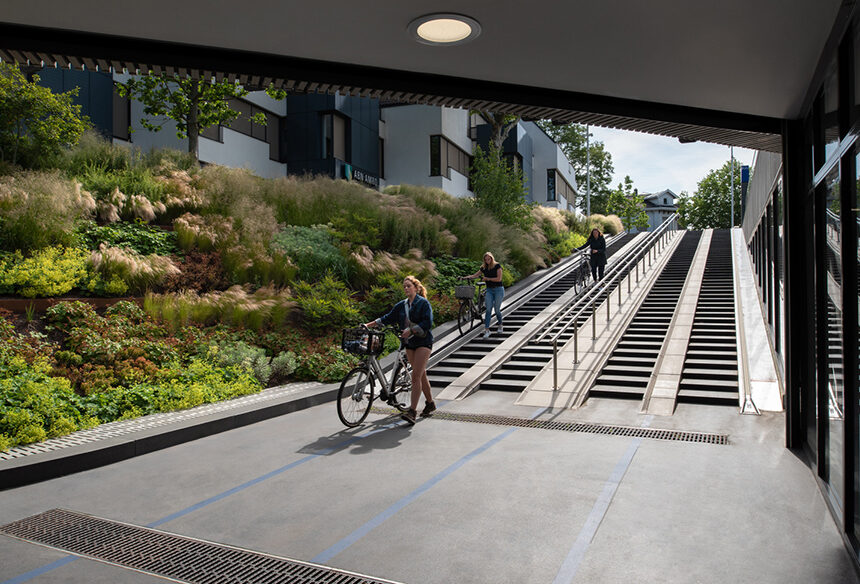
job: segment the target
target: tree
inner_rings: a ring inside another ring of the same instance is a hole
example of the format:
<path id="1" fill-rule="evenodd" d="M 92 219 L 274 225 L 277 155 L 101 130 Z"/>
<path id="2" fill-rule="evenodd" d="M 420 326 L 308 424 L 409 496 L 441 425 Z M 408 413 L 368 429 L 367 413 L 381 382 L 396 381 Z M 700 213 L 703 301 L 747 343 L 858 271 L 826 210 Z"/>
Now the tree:
<path id="1" fill-rule="evenodd" d="M 591 171 L 590 175 L 591 213 L 607 213 L 606 205 L 611 191 L 610 184 L 614 171 L 611 153 L 606 150 L 602 142 L 589 137 L 586 126 L 579 124 L 556 125 L 546 119 L 537 123 L 559 146 L 573 166 L 578 189 L 577 205 L 585 211 L 586 206 L 585 201 L 587 187 L 589 182 L 588 175 L 589 163 Z"/>
<path id="2" fill-rule="evenodd" d="M 522 170 L 501 160 L 498 150 L 492 142 L 486 152 L 479 147 L 475 149 L 471 171 L 471 176 L 475 205 L 489 211 L 503 224 L 518 226 L 527 230 L 532 224 L 530 206 L 526 200 L 526 190 Z"/>
<path id="3" fill-rule="evenodd" d="M 608 195 L 607 208 L 608 213 L 618 215 L 627 230 L 635 228 L 641 230 L 647 228 L 648 224 L 648 217 L 644 210 L 645 206 L 644 199 L 633 186 L 633 181 L 629 176 L 625 176 L 624 183 L 619 183 L 617 188 Z"/>
<path id="4" fill-rule="evenodd" d="M 199 134 L 210 126 L 229 123 L 241 115 L 230 107 L 228 99 L 244 97 L 249 92 L 237 83 L 226 80 L 198 79 L 176 75 L 151 74 L 133 77 L 124 83 L 118 82 L 117 88 L 120 95 L 138 100 L 143 104 L 145 117 L 141 119 L 141 124 L 150 131 L 159 132 L 168 118 L 176 123 L 176 136 L 181 139 L 188 138 L 188 152 L 198 157 Z M 283 99 L 286 93 L 270 86 L 266 91 L 273 99 Z M 262 125 L 266 124 L 265 114 L 258 113 L 248 117 L 252 122 Z"/>
<path id="5" fill-rule="evenodd" d="M 476 109 L 475 113 L 491 127 L 490 144 L 495 147 L 490 149 L 490 153 L 494 151 L 500 159 L 503 150 L 503 143 L 512 129 L 516 126 L 520 119 L 519 116 L 494 112 L 478 111 Z"/>
<path id="6" fill-rule="evenodd" d="M 680 223 L 693 229 L 718 228 L 730 228 L 731 202 L 732 198 L 731 189 L 731 161 L 727 161 L 721 168 L 711 170 L 698 184 L 696 192 L 691 196 L 686 193 L 682 193 L 679 202 Z M 734 225 L 739 224 L 741 217 L 740 192 L 741 194 L 740 167 L 736 160 L 734 167 Z"/>
<path id="7" fill-rule="evenodd" d="M 49 88 L 38 85 L 39 78 L 36 74 L 29 82 L 16 65 L 0 64 L 0 159 L 17 164 L 20 159 L 32 164 L 46 156 L 59 152 L 61 148 L 76 144 L 85 130 L 90 126 L 88 119 L 81 115 L 81 106 L 74 104 L 73 99 L 78 95 L 78 88 L 59 94 L 53 93 Z"/>

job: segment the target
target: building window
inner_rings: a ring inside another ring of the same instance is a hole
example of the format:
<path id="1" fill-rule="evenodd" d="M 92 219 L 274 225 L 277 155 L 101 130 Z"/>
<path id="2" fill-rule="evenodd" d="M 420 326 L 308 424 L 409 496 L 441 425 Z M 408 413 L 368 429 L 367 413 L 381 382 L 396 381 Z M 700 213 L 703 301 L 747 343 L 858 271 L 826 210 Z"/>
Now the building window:
<path id="1" fill-rule="evenodd" d="M 211 140 L 219 142 L 223 142 L 222 126 L 218 125 L 214 125 L 206 128 L 200 133 L 200 136 Z"/>
<path id="2" fill-rule="evenodd" d="M 467 153 L 445 138 L 444 136 L 435 135 L 430 137 L 430 176 L 444 176 L 450 179 L 450 170 L 452 169 L 464 176 L 468 177 L 471 164 L 471 157 Z"/>
<path id="3" fill-rule="evenodd" d="M 547 169 L 548 178 L 547 201 L 556 201 L 562 196 L 568 203 L 575 203 L 575 191 L 573 188 L 556 169 Z M 550 196 L 550 184 L 552 184 L 552 193 Z"/>
<path id="4" fill-rule="evenodd" d="M 343 161 L 348 162 L 346 148 L 346 128 L 347 124 L 344 118 L 336 114 L 326 114 L 322 116 L 323 128 L 323 159 L 335 158 Z"/>
<path id="5" fill-rule="evenodd" d="M 556 201 L 556 169 L 547 169 L 547 201 Z"/>
<path id="6" fill-rule="evenodd" d="M 129 98 L 120 96 L 115 87 L 113 95 L 113 137 L 121 140 L 130 141 L 131 110 L 131 101 Z"/>

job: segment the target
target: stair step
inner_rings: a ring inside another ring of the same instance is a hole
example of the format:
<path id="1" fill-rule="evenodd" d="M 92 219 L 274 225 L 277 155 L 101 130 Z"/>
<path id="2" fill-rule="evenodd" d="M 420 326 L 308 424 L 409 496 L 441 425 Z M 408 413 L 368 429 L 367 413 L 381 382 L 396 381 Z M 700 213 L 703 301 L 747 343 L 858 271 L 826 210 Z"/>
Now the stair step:
<path id="1" fill-rule="evenodd" d="M 643 390 L 638 391 L 634 388 L 626 386 L 617 386 L 609 384 L 600 383 L 592 387 L 589 391 L 589 398 L 595 397 L 598 398 L 605 398 L 628 399 L 641 400 L 644 394 Z"/>
<path id="2" fill-rule="evenodd" d="M 732 393 L 724 392 L 717 392 L 701 389 L 697 390 L 687 390 L 679 392 L 677 399 L 678 402 L 687 403 L 695 403 L 716 405 L 737 406 L 739 401 L 737 392 Z"/>

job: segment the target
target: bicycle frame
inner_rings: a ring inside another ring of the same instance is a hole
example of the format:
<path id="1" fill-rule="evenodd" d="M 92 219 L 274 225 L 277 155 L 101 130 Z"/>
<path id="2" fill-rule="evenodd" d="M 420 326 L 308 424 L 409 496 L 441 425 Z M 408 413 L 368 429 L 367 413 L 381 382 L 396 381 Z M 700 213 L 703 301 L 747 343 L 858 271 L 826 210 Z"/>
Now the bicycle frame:
<path id="1" fill-rule="evenodd" d="M 397 364 L 401 360 L 405 363 L 409 363 L 404 354 L 405 348 L 401 347 L 397 349 L 395 361 L 390 373 L 391 379 L 386 376 L 377 358 L 372 355 L 367 356 L 365 362 L 369 370 L 372 374 L 382 385 L 382 389 L 388 392 L 392 390 L 394 386 L 394 376 L 398 369 Z"/>

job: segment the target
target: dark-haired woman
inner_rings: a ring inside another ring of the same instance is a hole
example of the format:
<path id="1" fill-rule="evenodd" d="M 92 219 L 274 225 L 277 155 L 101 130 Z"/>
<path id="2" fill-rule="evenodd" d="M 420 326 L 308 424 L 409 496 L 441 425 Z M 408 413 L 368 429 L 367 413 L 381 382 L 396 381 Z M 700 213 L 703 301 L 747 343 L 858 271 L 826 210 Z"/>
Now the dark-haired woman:
<path id="1" fill-rule="evenodd" d="M 413 276 L 407 276 L 402 282 L 406 298 L 395 305 L 389 313 L 376 320 L 366 323 L 369 328 L 382 324 L 396 324 L 401 331 L 400 337 L 405 346 L 407 358 L 412 368 L 412 388 L 410 409 L 400 417 L 412 426 L 416 421 L 418 405 L 422 392 L 425 398 L 425 406 L 421 414 L 422 417 L 430 416 L 436 408 L 426 371 L 428 361 L 432 350 L 433 338 L 431 330 L 433 323 L 432 307 L 426 297 L 426 290 L 419 280 Z"/>
<path id="2" fill-rule="evenodd" d="M 605 267 L 607 262 L 606 251 L 606 243 L 603 235 L 598 228 L 594 228 L 585 244 L 577 249 L 585 249 L 587 246 L 590 250 L 589 257 L 592 275 L 595 282 L 603 278 Z"/>

